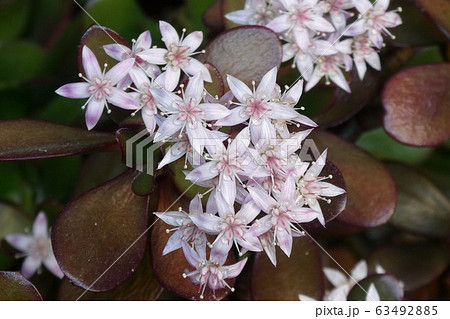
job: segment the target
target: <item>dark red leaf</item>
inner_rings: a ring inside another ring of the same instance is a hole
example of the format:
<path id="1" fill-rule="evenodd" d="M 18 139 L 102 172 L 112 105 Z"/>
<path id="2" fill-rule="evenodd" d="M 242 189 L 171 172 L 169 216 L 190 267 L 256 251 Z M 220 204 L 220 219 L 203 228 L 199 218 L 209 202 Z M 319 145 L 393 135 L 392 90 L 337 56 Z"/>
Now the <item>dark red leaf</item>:
<path id="1" fill-rule="evenodd" d="M 339 169 L 345 180 L 347 195 L 347 202 L 346 207 L 343 212 L 336 217 L 336 221 L 358 227 L 375 227 L 385 223 L 391 218 L 394 212 L 396 201 L 396 191 L 395 184 L 389 172 L 383 164 L 352 144 L 334 135 L 324 131 L 316 129 L 310 136 L 321 150 L 328 148 L 328 157 Z"/>
<path id="2" fill-rule="evenodd" d="M 40 294 L 31 282 L 30 282 L 18 272 L 14 272 L 0 271 L 0 301 L 42 301 L 42 298 Z"/>
<path id="3" fill-rule="evenodd" d="M 291 257 L 289 258 L 279 250 L 277 256 L 277 267 L 273 266 L 268 257 L 263 253 L 257 253 L 254 260 L 252 282 L 252 292 L 254 300 L 299 300 L 299 293 L 318 300 L 321 299 L 324 293 L 324 278 L 322 270 L 322 265 L 319 250 L 308 237 L 301 237 L 299 238 L 294 238 Z"/>
<path id="4" fill-rule="evenodd" d="M 450 2 L 447 0 L 415 0 L 419 7 L 421 7 L 436 23 L 446 35 L 450 38 L 450 18 L 449 20 L 450 12 Z"/>
<path id="5" fill-rule="evenodd" d="M 403 70 L 392 77 L 386 84 L 383 91 L 382 102 L 385 110 L 384 123 L 385 130 L 395 139 L 405 144 L 416 146 L 429 146 L 441 144 L 450 138 L 450 99 L 450 63 L 440 63 L 436 64 L 422 65 Z"/>
<path id="6" fill-rule="evenodd" d="M 400 301 L 403 297 L 403 290 L 399 281 L 394 277 L 390 275 L 380 274 L 372 275 L 358 282 L 358 285 L 355 285 L 350 291 L 348 295 L 347 300 L 352 301 L 373 301 L 369 298 L 367 298 L 367 292 L 371 284 L 375 284 L 374 285 L 379 295 L 381 301 Z"/>
<path id="7" fill-rule="evenodd" d="M 137 196 L 132 192 L 131 185 L 136 173 L 128 171 L 115 179 L 85 193 L 67 205 L 58 217 L 53 226 L 52 239 L 55 255 L 61 268 L 67 277 L 77 285 L 83 288 L 93 291 L 104 291 L 113 289 L 131 276 L 141 260 L 145 250 L 147 219 L 147 197 Z"/>
<path id="8" fill-rule="evenodd" d="M 25 119 L 0 120 L 0 161 L 11 160 L 23 160 L 55 157 L 71 155 L 88 152 L 97 149 L 116 146 L 116 142 L 113 134 L 88 131 L 84 129 L 76 128 L 49 122 Z"/>

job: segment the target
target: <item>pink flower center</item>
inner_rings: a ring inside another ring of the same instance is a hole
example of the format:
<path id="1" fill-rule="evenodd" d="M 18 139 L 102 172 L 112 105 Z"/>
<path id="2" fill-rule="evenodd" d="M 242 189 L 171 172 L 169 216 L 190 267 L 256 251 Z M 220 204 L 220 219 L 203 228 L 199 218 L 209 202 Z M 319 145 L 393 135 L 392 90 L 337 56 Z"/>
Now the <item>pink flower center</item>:
<path id="1" fill-rule="evenodd" d="M 177 68 L 187 65 L 190 59 L 188 55 L 189 53 L 189 47 L 187 46 L 181 46 L 174 44 L 173 44 L 169 46 L 169 50 L 165 57 L 167 62 L 172 66 L 172 67 Z"/>
<path id="2" fill-rule="evenodd" d="M 44 259 L 48 257 L 51 252 L 51 243 L 49 239 L 47 238 L 42 237 L 38 237 L 31 243 L 30 244 L 28 248 L 29 255 L 36 259 Z"/>
<path id="3" fill-rule="evenodd" d="M 88 92 L 92 95 L 93 95 L 96 100 L 99 101 L 111 95 L 111 88 L 110 90 L 111 81 L 106 79 L 101 79 L 97 77 L 95 77 L 93 82 L 92 80 L 91 85 L 88 89 Z"/>
<path id="4" fill-rule="evenodd" d="M 198 108 L 198 104 L 194 102 L 196 101 L 194 99 L 190 98 L 187 103 L 183 102 L 179 104 L 178 103 L 179 114 L 178 112 L 177 120 L 184 122 L 189 122 L 190 124 L 194 124 L 197 120 L 198 122 L 199 115 L 203 112 Z"/>
<path id="5" fill-rule="evenodd" d="M 220 227 L 221 231 L 224 233 L 225 237 L 227 240 L 231 240 L 234 236 L 238 237 L 242 237 L 244 233 L 243 234 L 242 226 L 244 226 L 243 222 L 238 218 L 236 218 L 234 214 L 229 214 L 224 220 L 221 224 Z"/>
<path id="6" fill-rule="evenodd" d="M 228 154 L 222 154 L 219 158 L 219 160 L 216 167 L 219 172 L 224 172 L 225 176 L 226 176 L 230 177 L 234 175 L 234 172 L 240 170 L 240 169 L 237 162 L 237 156 Z"/>
<path id="7" fill-rule="evenodd" d="M 296 8 L 292 16 L 292 19 L 295 24 L 299 27 L 305 27 L 304 23 L 310 20 L 312 20 L 308 15 L 308 14 L 310 10 L 309 8 L 305 9 L 301 8 Z"/>
<path id="8" fill-rule="evenodd" d="M 262 98 L 257 99 L 253 98 L 251 98 L 247 100 L 247 104 L 246 111 L 248 115 L 256 117 L 260 120 L 263 116 L 269 109 Z"/>
<path id="9" fill-rule="evenodd" d="M 142 94 L 140 95 L 140 99 L 143 105 L 145 105 L 149 108 L 146 109 L 151 113 L 149 114 L 156 114 L 157 112 L 156 104 L 153 96 L 150 91 L 150 89 L 148 85 L 145 85 L 142 89 Z"/>

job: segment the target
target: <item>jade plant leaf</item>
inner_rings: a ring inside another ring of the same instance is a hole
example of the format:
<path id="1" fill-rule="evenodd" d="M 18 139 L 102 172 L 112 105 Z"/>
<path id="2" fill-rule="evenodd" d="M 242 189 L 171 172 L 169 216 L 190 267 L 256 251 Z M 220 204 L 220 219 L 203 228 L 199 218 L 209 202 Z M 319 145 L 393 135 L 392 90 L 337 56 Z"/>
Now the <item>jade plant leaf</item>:
<path id="1" fill-rule="evenodd" d="M 212 63 L 220 73 L 223 79 L 226 79 L 227 74 L 234 76 L 249 85 L 251 85 L 251 81 L 260 81 L 264 74 L 274 67 L 280 65 L 282 56 L 281 43 L 277 34 L 267 28 L 259 26 L 241 26 L 225 31 L 221 33 L 209 43 L 205 49 L 206 53 L 202 56 L 202 60 Z"/>
<path id="2" fill-rule="evenodd" d="M 336 217 L 336 221 L 349 225 L 360 227 L 374 227 L 386 223 L 392 216 L 394 212 L 396 201 L 396 191 L 395 184 L 389 172 L 382 163 L 372 157 L 368 154 L 352 144 L 334 135 L 324 131 L 316 129 L 310 136 L 321 150 L 328 148 L 328 157 L 340 170 L 345 180 L 347 195 L 347 204 L 345 210 Z"/>
<path id="3" fill-rule="evenodd" d="M 52 232 L 52 243 L 57 261 L 65 275 L 76 285 L 92 291 L 105 291 L 113 289 L 130 277 L 139 265 L 144 253 L 146 240 L 147 216 L 147 197 L 135 195 L 130 187 L 136 175 L 135 171 L 128 171 L 118 177 L 95 188 L 83 194 L 68 204 L 55 221 Z"/>
<path id="4" fill-rule="evenodd" d="M 181 297 L 187 299 L 198 300 L 201 293 L 199 286 L 194 284 L 187 278 L 183 278 L 182 274 L 187 270 L 193 270 L 193 267 L 188 264 L 181 249 L 176 250 L 164 256 L 161 255 L 169 237 L 173 234 L 165 232 L 172 227 L 159 219 L 156 219 L 152 228 L 150 245 L 153 269 L 155 276 L 164 288 Z M 158 212 L 174 211 L 181 207 L 186 211 L 189 205 L 189 200 L 185 198 L 177 198 L 180 193 L 174 191 L 175 186 L 166 180 L 160 183 L 159 188 L 159 198 L 156 210 Z M 203 294 L 203 300 L 220 300 L 226 297 L 231 291 L 227 288 L 216 290 L 214 294 L 208 286 Z M 231 251 L 225 265 L 232 264 L 236 262 Z M 225 280 L 229 286 L 233 287 L 235 282 L 234 278 Z"/>
<path id="5" fill-rule="evenodd" d="M 415 0 L 419 7 L 421 7 L 435 22 L 448 37 L 450 37 L 450 21 L 448 18 L 450 15 L 450 3 L 446 0 Z"/>
<path id="6" fill-rule="evenodd" d="M 71 155 L 88 152 L 93 150 L 112 146 L 116 144 L 113 134 L 94 132 L 49 122 L 25 119 L 0 120 L 0 161 L 11 160 L 23 160 L 56 157 Z"/>
<path id="7" fill-rule="evenodd" d="M 255 300 L 299 300 L 299 293 L 318 300 L 322 299 L 324 292 L 324 279 L 320 255 L 318 248 L 308 237 L 300 237 L 294 238 L 291 256 L 289 258 L 283 253 L 278 250 L 277 257 L 277 265 L 275 268 L 267 256 L 262 252 L 256 254 L 253 266 L 252 283 L 252 295 Z"/>
<path id="8" fill-rule="evenodd" d="M 404 284 L 406 291 L 414 290 L 423 286 L 431 282 L 443 273 L 449 264 L 450 256 L 448 249 L 445 245 L 428 242 L 422 243 L 414 243 L 390 245 L 378 249 L 368 259 L 369 265 L 375 266 L 377 264 L 381 265 L 387 272 L 392 274 L 399 278 Z"/>
<path id="9" fill-rule="evenodd" d="M 398 200 L 396 210 L 394 215 L 390 222 L 394 226 L 426 236 L 450 238 L 450 201 L 428 178 L 408 167 L 396 164 L 389 164 L 389 168 L 396 182 L 398 191 Z"/>
<path id="10" fill-rule="evenodd" d="M 450 63 L 435 63 L 437 64 L 421 65 L 403 70 L 394 75 L 385 85 L 382 96 L 382 102 L 385 110 L 384 123 L 385 130 L 395 139 L 402 143 L 417 146 L 429 146 L 441 144 L 450 138 L 450 127 L 448 123 L 450 119 Z"/>
<path id="11" fill-rule="evenodd" d="M 114 43 L 121 44 L 128 47 L 129 45 L 126 40 L 121 37 L 118 33 L 113 30 L 106 27 L 101 26 L 97 25 L 92 25 L 84 34 L 81 39 L 78 49 L 77 57 L 78 63 L 78 68 L 79 72 L 84 72 L 82 65 L 82 52 L 83 46 L 87 46 L 95 55 L 97 59 L 100 66 L 106 63 L 109 69 L 118 62 L 106 54 L 103 48 L 104 45 L 112 44 Z"/>
<path id="12" fill-rule="evenodd" d="M 403 290 L 401 284 L 394 276 L 390 275 L 382 274 L 372 275 L 358 282 L 358 285 L 355 285 L 350 291 L 348 295 L 347 300 L 352 301 L 366 301 L 367 296 L 367 292 L 369 288 L 370 284 L 374 284 L 375 287 L 379 295 L 381 301 L 400 301 L 403 297 Z M 367 301 L 371 301 L 370 297 Z"/>
<path id="13" fill-rule="evenodd" d="M 30 282 L 18 272 L 14 272 L 0 271 L 0 301 L 42 301 L 42 298 L 40 294 L 31 282 Z"/>
<path id="14" fill-rule="evenodd" d="M 129 301 L 134 300 L 153 300 L 157 299 L 163 290 L 153 275 L 150 259 L 148 254 L 145 254 L 140 264 L 131 277 L 115 289 L 105 292 L 87 292 L 83 289 L 74 285 L 66 278 L 64 278 L 58 292 L 58 299 L 61 300 L 107 300 L 125 300 Z"/>

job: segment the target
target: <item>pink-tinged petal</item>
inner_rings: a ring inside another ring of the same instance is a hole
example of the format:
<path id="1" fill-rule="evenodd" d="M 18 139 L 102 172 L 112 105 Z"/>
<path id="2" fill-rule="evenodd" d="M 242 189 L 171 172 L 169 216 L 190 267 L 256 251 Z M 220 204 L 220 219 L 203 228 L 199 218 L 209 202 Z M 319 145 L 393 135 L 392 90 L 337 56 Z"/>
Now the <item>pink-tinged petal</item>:
<path id="1" fill-rule="evenodd" d="M 346 192 L 345 190 L 334 185 L 330 183 L 326 182 L 320 182 L 319 184 L 321 188 L 321 195 L 327 197 L 332 197 L 340 195 L 345 193 Z"/>
<path id="2" fill-rule="evenodd" d="M 250 142 L 250 132 L 248 127 L 244 127 L 246 128 L 242 129 L 232 142 L 228 148 L 229 149 L 229 153 L 234 156 L 242 156 L 248 149 Z"/>
<path id="3" fill-rule="evenodd" d="M 217 197 L 217 193 L 215 189 L 213 189 L 210 194 L 210 195 L 206 204 L 206 212 L 208 213 L 212 213 L 214 214 L 218 212 L 217 202 L 216 195 Z"/>
<path id="4" fill-rule="evenodd" d="M 204 90 L 203 80 L 202 79 L 200 74 L 197 74 L 190 78 L 187 86 L 185 92 L 186 99 L 193 98 L 196 104 L 199 104 L 203 96 Z"/>
<path id="5" fill-rule="evenodd" d="M 163 65 L 168 63 L 165 57 L 168 52 L 168 50 L 167 49 L 159 48 L 153 48 L 139 53 L 139 57 L 151 64 Z"/>
<path id="6" fill-rule="evenodd" d="M 27 257 L 26 257 L 22 265 L 21 271 L 24 277 L 26 278 L 30 278 L 34 275 L 41 265 L 42 262 L 41 259 L 36 259 L 30 256 L 29 256 Z"/>
<path id="7" fill-rule="evenodd" d="M 189 75 L 192 75 L 201 74 L 202 80 L 208 82 L 212 82 L 212 79 L 208 69 L 207 68 L 204 64 L 193 58 L 190 58 L 188 63 L 186 66 L 182 66 L 182 70 Z"/>
<path id="8" fill-rule="evenodd" d="M 191 181 L 193 182 L 197 180 L 203 181 L 211 179 L 217 176 L 219 173 L 217 169 L 217 163 L 213 161 L 210 161 L 196 168 L 189 173 L 186 177 L 186 179 Z"/>
<path id="9" fill-rule="evenodd" d="M 172 44 L 174 44 L 178 45 L 179 43 L 179 37 L 176 30 L 173 27 L 173 26 L 168 23 L 164 21 L 159 21 L 160 33 L 161 31 L 162 38 L 166 46 L 167 47 L 168 47 Z"/>
<path id="10" fill-rule="evenodd" d="M 298 102 L 302 94 L 303 90 L 303 80 L 299 80 L 288 90 L 286 92 L 283 96 L 283 102 L 288 103 L 291 105 L 296 105 Z"/>
<path id="11" fill-rule="evenodd" d="M 127 88 L 132 84 L 132 80 L 130 76 L 128 75 L 127 75 L 117 83 L 116 87 L 123 90 Z M 130 69 L 130 70 L 134 68 L 134 67 Z"/>
<path id="12" fill-rule="evenodd" d="M 181 43 L 182 46 L 185 46 L 189 47 L 189 51 L 192 52 L 194 52 L 201 44 L 203 40 L 203 33 L 200 31 L 195 31 L 186 36 L 182 42 Z"/>
<path id="13" fill-rule="evenodd" d="M 316 211 L 316 210 L 308 208 L 303 207 L 299 207 L 297 208 L 292 208 L 290 214 L 293 219 L 298 223 L 306 223 L 311 221 L 319 217 L 321 214 Z"/>
<path id="14" fill-rule="evenodd" d="M 224 277 L 225 278 L 234 278 L 238 276 L 242 271 L 246 263 L 248 258 L 246 258 L 232 265 L 222 267 L 224 270 L 226 274 Z"/>
<path id="15" fill-rule="evenodd" d="M 361 260 L 354 266 L 351 272 L 351 276 L 357 281 L 359 281 L 367 277 L 368 273 L 368 266 L 366 261 L 365 260 Z"/>
<path id="16" fill-rule="evenodd" d="M 372 43 L 379 49 L 381 49 L 383 44 L 383 38 L 380 32 L 378 32 L 373 29 L 372 28 L 373 32 L 369 32 L 369 37 Z"/>
<path id="17" fill-rule="evenodd" d="M 364 14 L 371 8 L 372 8 L 372 4 L 370 1 L 366 0 L 352 0 L 354 5 L 359 12 L 359 13 Z"/>
<path id="18" fill-rule="evenodd" d="M 297 193 L 296 184 L 293 177 L 289 176 L 288 176 L 284 183 L 282 187 L 281 192 L 279 199 L 280 202 L 283 202 L 294 203 L 297 197 Z"/>
<path id="19" fill-rule="evenodd" d="M 299 300 L 302 301 L 317 301 L 317 300 L 308 296 L 301 294 L 299 294 Z"/>
<path id="20" fill-rule="evenodd" d="M 203 260 L 202 259 L 196 251 L 192 248 L 191 248 L 189 244 L 183 241 L 182 240 L 181 244 L 183 251 L 185 257 L 189 264 L 194 267 L 197 268 L 197 267 Z"/>
<path id="21" fill-rule="evenodd" d="M 334 44 L 336 45 L 333 46 L 337 49 L 336 50 L 342 53 L 351 55 L 353 51 L 352 49 L 353 39 L 347 39 Z"/>
<path id="22" fill-rule="evenodd" d="M 189 219 L 189 215 L 182 211 L 170 211 L 166 212 L 156 212 L 154 213 L 158 218 L 162 220 L 167 224 L 174 226 L 181 226 L 186 219 Z"/>
<path id="23" fill-rule="evenodd" d="M 219 258 L 219 260 L 221 256 L 227 257 L 229 252 L 230 251 L 232 247 L 234 242 L 232 238 L 226 238 L 226 236 L 224 233 L 220 233 L 217 238 L 217 239 L 214 243 L 214 253 L 215 257 L 213 258 Z"/>
<path id="24" fill-rule="evenodd" d="M 286 14 L 282 14 L 271 21 L 265 26 L 277 33 L 280 33 L 290 28 L 291 24 L 291 22 L 288 15 Z"/>
<path id="25" fill-rule="evenodd" d="M 203 208 L 201 200 L 199 195 L 197 194 L 190 202 L 189 209 L 189 213 L 192 214 L 198 214 L 203 213 Z"/>
<path id="26" fill-rule="evenodd" d="M 166 74 L 164 88 L 169 91 L 173 91 L 177 86 L 179 81 L 181 72 L 180 68 L 173 68 L 169 66 L 168 66 L 166 71 L 165 74 Z"/>
<path id="27" fill-rule="evenodd" d="M 252 187 L 248 188 L 250 195 L 257 206 L 266 213 L 269 214 L 271 210 L 271 208 L 276 206 L 278 204 L 277 203 L 270 195 L 266 193 L 266 191 L 261 188 L 257 187 Z"/>
<path id="28" fill-rule="evenodd" d="M 285 62 L 293 58 L 294 57 L 296 52 L 295 51 L 292 46 L 293 45 L 289 43 L 282 45 L 282 62 Z"/>
<path id="29" fill-rule="evenodd" d="M 88 79 L 92 79 L 95 77 L 102 77 L 102 72 L 98 63 L 97 59 L 94 54 L 87 46 L 83 46 L 82 53 L 82 62 L 84 70 Z"/>
<path id="30" fill-rule="evenodd" d="M 311 199 L 313 200 L 308 200 L 308 206 L 317 213 L 317 219 L 320 223 L 321 225 L 325 227 L 325 220 L 319 203 L 317 199 Z"/>
<path id="31" fill-rule="evenodd" d="M 135 60 L 133 59 L 127 59 L 123 61 L 118 63 L 113 67 L 106 73 L 104 78 L 107 79 L 111 80 L 111 85 L 115 85 L 116 84 L 126 76 L 134 64 Z"/>
<path id="32" fill-rule="evenodd" d="M 343 273 L 340 271 L 333 268 L 325 267 L 324 266 L 323 271 L 327 279 L 332 283 L 334 287 L 338 287 L 343 286 L 347 284 L 347 276 Z"/>
<path id="33" fill-rule="evenodd" d="M 267 95 L 271 92 L 273 92 L 276 83 L 277 71 L 277 67 L 274 67 L 265 74 L 261 80 L 256 90 L 256 96 L 261 97 L 266 95 L 266 99 L 269 99 Z"/>
<path id="34" fill-rule="evenodd" d="M 344 76 L 340 70 L 341 69 L 337 69 L 336 72 L 333 73 L 329 75 L 330 79 L 341 88 L 346 91 L 346 92 L 351 93 L 351 90 Z"/>
<path id="35" fill-rule="evenodd" d="M 366 31 L 364 19 L 360 19 L 353 23 L 348 26 L 345 30 L 344 35 L 347 36 L 354 36 L 362 34 Z"/>
<path id="36" fill-rule="evenodd" d="M 186 154 L 186 147 L 181 147 L 184 143 L 178 142 L 173 145 L 167 150 L 165 155 L 161 161 L 158 165 L 158 170 L 165 166 L 166 165 L 175 161 L 180 158 L 185 154 Z"/>
<path id="37" fill-rule="evenodd" d="M 144 107 L 142 110 L 142 117 L 147 130 L 151 134 L 153 134 L 155 130 L 156 126 L 156 121 L 155 117 L 153 113 L 148 107 Z"/>
<path id="38" fill-rule="evenodd" d="M 220 126 L 233 126 L 244 122 L 249 119 L 249 115 L 245 112 L 243 107 L 237 107 L 233 109 L 232 109 L 229 115 L 224 118 L 220 119 L 216 121 L 215 125 Z"/>
<path id="39" fill-rule="evenodd" d="M 136 49 L 141 50 L 145 50 L 150 48 L 152 41 L 151 35 L 149 31 L 147 30 L 140 34 L 140 35 L 136 41 L 135 46 Z"/>
<path id="40" fill-rule="evenodd" d="M 276 257 L 276 249 L 274 244 L 273 243 L 273 236 L 271 232 L 267 232 L 267 233 L 260 236 L 259 238 L 261 242 L 263 248 L 270 261 L 271 261 L 274 266 L 276 266 L 277 262 Z"/>
<path id="41" fill-rule="evenodd" d="M 72 83 L 61 86 L 60 88 L 55 91 L 55 93 L 68 98 L 87 98 L 92 95 L 87 91 L 91 84 L 84 82 L 79 82 L 75 83 Z"/>
<path id="42" fill-rule="evenodd" d="M 246 25 L 250 24 L 250 19 L 253 15 L 254 14 L 253 11 L 247 10 L 240 10 L 232 12 L 226 14 L 225 17 L 226 18 L 231 21 L 237 24 Z"/>
<path id="43" fill-rule="evenodd" d="M 252 201 L 250 201 L 242 205 L 241 209 L 237 212 L 236 217 L 240 219 L 244 224 L 248 224 L 251 223 L 260 212 L 262 210 Z"/>
<path id="44" fill-rule="evenodd" d="M 385 11 L 387 10 L 389 6 L 390 0 L 377 0 L 377 2 L 375 4 L 375 8 L 381 11 Z"/>
<path id="45" fill-rule="evenodd" d="M 170 112 L 177 111 L 179 110 L 173 106 L 177 104 L 178 103 L 182 103 L 183 101 L 179 96 L 171 92 L 169 92 L 163 89 L 151 88 L 150 91 L 153 97 L 159 105 L 158 106 L 161 110 L 165 112 Z"/>
<path id="46" fill-rule="evenodd" d="M 170 115 L 159 127 L 159 128 L 155 134 L 154 141 L 154 142 L 158 142 L 163 140 L 167 138 L 169 138 L 180 130 L 183 124 L 178 122 L 176 115 Z"/>
<path id="47" fill-rule="evenodd" d="M 140 108 L 138 102 L 133 95 L 127 93 L 122 90 L 115 88 L 111 88 L 111 93 L 109 97 L 107 97 L 107 101 L 114 105 L 115 105 L 123 109 L 130 110 L 135 110 Z"/>
<path id="48" fill-rule="evenodd" d="M 163 254 L 163 256 L 167 254 L 180 248 L 181 248 L 181 244 L 182 242 L 181 238 L 183 234 L 181 230 L 176 230 L 170 237 L 167 242 L 163 250 L 162 256 Z"/>
<path id="49" fill-rule="evenodd" d="M 27 251 L 30 244 L 33 240 L 30 236 L 22 234 L 10 234 L 5 236 L 5 239 L 11 246 L 20 251 Z"/>
<path id="50" fill-rule="evenodd" d="M 104 45 L 103 48 L 106 54 L 116 60 L 121 61 L 128 57 L 128 58 L 132 58 L 131 54 L 131 50 L 127 47 L 123 45 L 119 44 L 111 44 L 107 45 Z"/>
<path id="51" fill-rule="evenodd" d="M 364 57 L 367 62 L 370 66 L 376 70 L 380 71 L 381 69 L 381 64 L 379 56 L 374 50 Z"/>
<path id="52" fill-rule="evenodd" d="M 300 47 L 301 50 L 306 52 L 308 49 L 311 41 L 310 40 L 309 31 L 305 28 L 300 28 L 302 29 L 296 28 L 293 31 L 294 36 L 296 44 Z"/>
<path id="53" fill-rule="evenodd" d="M 306 92 L 313 88 L 320 80 L 321 79 L 323 75 L 319 70 L 317 67 L 316 67 L 313 72 L 311 77 L 305 87 L 305 90 Z"/>
<path id="54" fill-rule="evenodd" d="M 396 13 L 392 12 L 386 12 L 383 16 L 383 18 L 382 18 L 384 26 L 388 28 L 393 28 L 401 24 L 402 24 L 402 20 L 400 16 Z"/>
<path id="55" fill-rule="evenodd" d="M 245 235 L 245 238 L 252 237 L 256 237 L 262 235 L 266 233 L 273 227 L 272 220 L 272 215 L 267 215 L 262 218 L 254 222 Z M 263 249 L 264 247 L 264 242 L 263 244 Z"/>
<path id="56" fill-rule="evenodd" d="M 271 111 L 267 112 L 267 117 L 274 119 L 285 119 L 285 120 L 289 119 L 293 119 L 298 117 L 299 113 L 291 107 L 289 106 L 273 102 L 269 102 L 268 105 L 270 107 Z"/>
<path id="57" fill-rule="evenodd" d="M 380 297 L 378 292 L 374 284 L 372 283 L 371 283 L 367 291 L 366 301 L 380 301 Z"/>
<path id="58" fill-rule="evenodd" d="M 260 141 L 260 140 L 265 141 L 271 140 L 276 138 L 276 132 L 274 127 L 269 118 L 265 117 L 264 117 L 257 121 L 253 121 L 253 119 L 251 119 L 250 124 L 250 132 L 251 140 L 254 145 Z"/>
<path id="59" fill-rule="evenodd" d="M 138 68 L 131 68 L 129 71 L 129 75 L 135 85 L 137 89 L 141 89 L 143 85 L 150 85 L 150 81 L 148 77 L 144 71 L 142 69 Z"/>
<path id="60" fill-rule="evenodd" d="M 253 95 L 252 91 L 249 89 L 247 85 L 238 79 L 230 75 L 227 75 L 227 82 L 229 86 L 231 91 L 233 94 L 239 101 L 240 102 L 245 104 L 247 99 Z"/>
<path id="61" fill-rule="evenodd" d="M 331 10 L 329 13 L 330 13 L 331 20 L 336 30 L 341 30 L 345 28 L 346 24 L 346 15 L 338 11 Z"/>
<path id="62" fill-rule="evenodd" d="M 325 32 L 333 32 L 336 30 L 335 29 L 331 23 L 329 22 L 324 18 L 316 15 L 313 19 L 305 21 L 305 25 L 314 30 Z"/>
<path id="63" fill-rule="evenodd" d="M 59 266 L 53 253 L 53 251 L 47 258 L 43 260 L 43 263 L 48 270 L 57 277 L 61 279 L 62 277 L 63 279 L 64 275 Z"/>
<path id="64" fill-rule="evenodd" d="M 326 163 L 327 151 L 327 149 L 325 149 L 319 157 L 314 161 L 316 162 L 312 164 L 306 173 L 306 175 L 315 177 L 319 176 L 319 175 L 321 172 Z"/>
<path id="65" fill-rule="evenodd" d="M 367 67 L 365 61 L 362 59 L 355 59 L 355 61 L 354 61 L 358 74 L 359 77 L 362 81 L 364 77 L 367 70 Z"/>
<path id="66" fill-rule="evenodd" d="M 40 212 L 34 221 L 32 228 L 33 237 L 37 238 L 39 237 L 48 238 L 48 223 L 47 218 L 43 212 Z"/>
<path id="67" fill-rule="evenodd" d="M 225 118 L 226 117 L 231 114 L 231 111 L 223 105 L 215 103 L 203 103 L 198 106 L 202 111 L 202 119 L 206 120 L 207 121 L 211 121 Z"/>
<path id="68" fill-rule="evenodd" d="M 312 57 L 309 55 L 302 55 L 302 59 L 297 59 L 296 64 L 296 65 L 300 72 L 302 77 L 307 81 L 309 81 L 312 75 L 313 71 L 314 68 L 312 67 L 314 63 L 313 62 Z"/>
<path id="69" fill-rule="evenodd" d="M 263 251 L 263 248 L 260 242 L 257 237 L 253 237 L 251 236 L 244 239 L 242 238 L 237 238 L 236 240 L 239 245 L 247 250 L 255 252 L 259 252 Z"/>
<path id="70" fill-rule="evenodd" d="M 226 203 L 232 206 L 234 202 L 236 197 L 236 181 L 234 176 L 228 177 L 230 176 L 224 176 L 222 173 L 220 176 L 219 183 L 217 188 L 217 192 L 221 192 L 220 193 Z M 219 211 L 220 213 L 220 208 Z"/>
<path id="71" fill-rule="evenodd" d="M 331 301 L 347 301 L 347 296 L 348 290 L 347 286 L 344 286 L 333 289 L 332 291 L 328 292 L 330 293 L 326 296 L 326 300 Z"/>
<path id="72" fill-rule="evenodd" d="M 286 255 L 286 256 L 290 257 L 291 251 L 292 251 L 292 247 L 293 237 L 292 236 L 290 227 L 284 228 L 286 227 L 281 227 L 277 226 L 276 232 L 277 244 Z"/>
<path id="73" fill-rule="evenodd" d="M 85 115 L 86 127 L 87 125 L 88 130 L 91 130 L 98 122 L 103 112 L 103 109 L 106 103 L 104 99 L 102 99 L 99 101 L 95 100 L 93 97 L 87 105 Z"/>

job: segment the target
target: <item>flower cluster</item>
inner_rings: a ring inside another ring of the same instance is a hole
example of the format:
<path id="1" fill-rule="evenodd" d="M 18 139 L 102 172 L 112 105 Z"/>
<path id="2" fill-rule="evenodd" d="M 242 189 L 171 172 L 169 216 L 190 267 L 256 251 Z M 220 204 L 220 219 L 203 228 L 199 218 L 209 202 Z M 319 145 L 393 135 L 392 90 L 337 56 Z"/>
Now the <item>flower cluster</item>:
<path id="1" fill-rule="evenodd" d="M 262 25 L 274 31 L 286 42 L 283 46 L 283 62 L 293 59 L 292 68 L 297 67 L 302 76 L 307 82 L 305 90 L 312 89 L 324 76 L 327 84 L 332 81 L 345 91 L 350 92 L 350 88 L 342 71 L 351 71 L 353 62 L 362 81 L 367 69 L 366 63 L 376 70 L 381 69 L 378 51 L 384 46 L 382 34 L 386 34 L 394 38 L 388 29 L 399 25 L 403 22 L 397 12 L 401 12 L 401 8 L 391 11 L 387 11 L 390 0 L 377 0 L 374 5 L 368 0 L 246 0 L 244 9 L 229 13 L 224 16 L 235 23 L 246 25 Z"/>
<path id="2" fill-rule="evenodd" d="M 171 24 L 160 21 L 160 30 L 167 49 L 151 47 L 151 37 L 148 31 L 141 34 L 131 49 L 115 44 L 105 46 L 104 50 L 119 62 L 107 72 L 102 72 L 92 51 L 85 45 L 82 56 L 86 83 L 74 83 L 61 86 L 56 93 L 71 98 L 87 98 L 86 122 L 89 129 L 96 124 L 105 106 L 109 110 L 108 103 L 136 112 L 141 109 L 144 123 L 154 142 L 169 145 L 157 169 L 184 158 L 186 179 L 206 189 L 203 194 L 197 194 L 189 204 L 189 213 L 182 210 L 154 213 L 173 228 L 166 231 L 174 231 L 166 245 L 163 255 L 181 248 L 188 262 L 195 270 L 186 272 L 183 276 L 200 285 L 201 299 L 207 286 L 214 291 L 229 286 L 225 279 L 236 277 L 244 266 L 246 258 L 233 265 L 224 265 L 233 245 L 241 256 L 248 251 L 258 252 L 265 251 L 275 266 L 276 262 L 275 246 L 279 246 L 288 257 L 291 253 L 293 237 L 305 235 L 300 224 L 317 220 L 324 226 L 325 221 L 319 201 L 330 202 L 329 198 L 343 194 L 344 190 L 326 181 L 333 176 L 319 176 L 326 162 L 326 151 L 314 159 L 300 156 L 303 142 L 316 124 L 295 109 L 302 93 L 303 84 L 301 80 L 283 92 L 276 83 L 277 68 L 270 69 L 257 84 L 253 81 L 251 87 L 229 74 L 226 79 L 230 91 L 218 98 L 205 90 L 204 82 L 212 80 L 205 65 L 192 57 L 202 40 L 202 32 L 193 32 L 181 40 Z M 180 81 L 181 70 L 188 75 L 188 81 Z M 207 238 L 215 238 L 210 243 Z"/>

